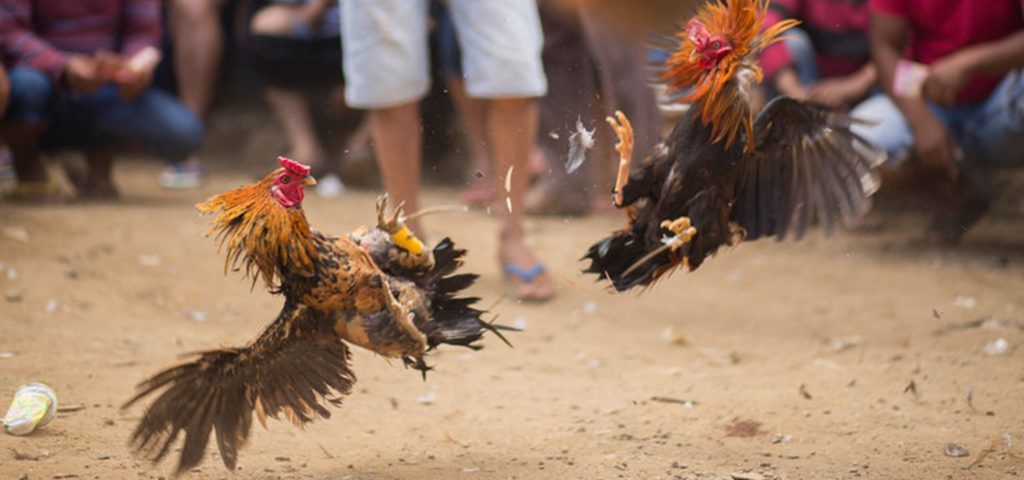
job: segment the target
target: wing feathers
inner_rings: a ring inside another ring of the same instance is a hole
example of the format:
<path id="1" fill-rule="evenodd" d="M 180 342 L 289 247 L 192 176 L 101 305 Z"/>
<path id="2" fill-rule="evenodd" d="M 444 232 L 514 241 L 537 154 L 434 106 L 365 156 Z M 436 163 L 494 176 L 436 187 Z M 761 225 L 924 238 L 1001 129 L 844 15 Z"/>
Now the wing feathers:
<path id="1" fill-rule="evenodd" d="M 838 225 L 850 226 L 870 208 L 869 196 L 877 189 L 878 181 L 874 169 L 886 157 L 848 129 L 854 120 L 820 106 L 781 97 L 768 104 L 755 121 L 755 152 L 744 157 L 736 188 L 737 196 L 731 219 L 746 229 L 748 239 L 775 235 L 780 240 L 788 238 L 800 239 L 809 227 L 818 222 L 827 233 L 832 233 Z"/>

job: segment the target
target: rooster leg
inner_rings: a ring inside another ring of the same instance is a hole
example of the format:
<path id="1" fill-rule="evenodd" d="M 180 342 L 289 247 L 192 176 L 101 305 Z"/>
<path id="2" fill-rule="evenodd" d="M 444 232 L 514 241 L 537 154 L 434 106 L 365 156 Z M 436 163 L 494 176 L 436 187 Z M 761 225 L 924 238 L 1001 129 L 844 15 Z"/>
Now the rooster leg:
<path id="1" fill-rule="evenodd" d="M 676 234 L 665 242 L 673 252 L 677 250 L 683 245 L 687 243 L 696 235 L 697 231 L 692 225 L 690 218 L 684 216 L 673 220 L 665 220 L 660 224 L 661 228 L 666 229 Z"/>
<path id="2" fill-rule="evenodd" d="M 614 147 L 618 151 L 620 158 L 619 166 L 614 188 L 614 203 L 616 207 L 621 208 L 623 201 L 623 189 L 628 181 L 634 145 L 634 135 L 632 126 L 625 114 L 620 111 L 615 111 L 615 118 L 607 116 L 606 120 L 614 131 L 618 140 Z"/>

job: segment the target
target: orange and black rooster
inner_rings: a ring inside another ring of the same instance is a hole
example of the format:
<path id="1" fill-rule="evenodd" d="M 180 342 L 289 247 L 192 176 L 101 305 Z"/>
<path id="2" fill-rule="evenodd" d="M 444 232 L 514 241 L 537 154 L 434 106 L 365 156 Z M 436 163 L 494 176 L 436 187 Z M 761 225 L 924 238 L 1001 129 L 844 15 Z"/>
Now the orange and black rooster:
<path id="1" fill-rule="evenodd" d="M 621 158 L 614 200 L 616 207 L 627 209 L 628 227 L 592 245 L 584 257 L 592 261 L 586 271 L 608 279 L 617 291 L 648 284 L 680 265 L 693 270 L 722 246 L 769 236 L 801 238 L 810 223 L 817 221 L 830 233 L 838 224 L 850 225 L 870 208 L 869 197 L 879 186 L 874 169 L 885 157 L 849 129 L 854 120 L 820 106 L 783 97 L 771 102 L 755 117 L 751 104 L 752 85 L 763 78 L 756 58 L 765 47 L 781 40 L 780 34 L 799 22 L 788 19 L 762 31 L 767 4 L 766 0 L 733 0 L 707 3 L 677 36 L 678 45 L 668 60 L 662 77 L 672 90 L 693 89 L 684 100 L 693 103 L 665 142 L 654 149 L 638 168 L 630 172 L 633 143 L 632 127 L 621 111 L 608 120 L 620 139 L 616 146 Z"/>
<path id="2" fill-rule="evenodd" d="M 285 158 L 278 159 L 282 166 L 260 181 L 216 196 L 197 206 L 202 213 L 213 214 L 212 229 L 227 256 L 225 268 L 241 268 L 255 282 L 261 278 L 272 291 L 284 295 L 284 305 L 277 318 L 255 340 L 243 347 L 202 352 L 196 360 L 166 369 L 140 384 L 136 396 L 126 403 L 125 408 L 151 395 L 155 396 L 132 435 L 132 447 L 155 462 L 167 455 L 179 436 L 185 436 L 176 472 L 184 472 L 200 463 L 212 432 L 226 468 L 235 468 L 238 451 L 249 435 L 254 415 L 263 424 L 267 417 L 284 417 L 298 425 L 330 416 L 329 405 L 339 405 L 354 383 L 346 341 L 387 357 L 397 357 L 426 374 L 424 354 L 441 343 L 475 347 L 485 330 L 496 331 L 494 326 L 481 320 L 482 311 L 472 307 L 478 299 L 456 296 L 476 280 L 476 274 L 452 274 L 461 265 L 464 250 L 457 250 L 447 238 L 430 251 L 405 227 L 400 207 L 387 219 L 385 197 L 377 204 L 378 224 L 373 228 L 363 228 L 346 237 L 336 238 L 311 230 L 302 209 L 303 188 L 315 183 L 306 166 Z"/>

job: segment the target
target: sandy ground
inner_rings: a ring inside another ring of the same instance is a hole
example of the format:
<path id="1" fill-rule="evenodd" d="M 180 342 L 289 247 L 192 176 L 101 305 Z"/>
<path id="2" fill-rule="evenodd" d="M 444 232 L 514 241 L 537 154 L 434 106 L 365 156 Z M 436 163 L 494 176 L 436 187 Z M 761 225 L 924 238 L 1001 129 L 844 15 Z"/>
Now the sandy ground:
<path id="1" fill-rule="evenodd" d="M 213 452 L 188 478 L 436 478 L 481 479 L 583 478 L 986 479 L 1024 476 L 1024 218 L 988 219 L 956 249 L 922 247 L 906 240 L 921 227 L 920 220 L 902 215 L 888 231 L 875 236 L 842 235 L 826 241 L 817 234 L 800 243 L 753 242 L 723 253 L 694 274 L 677 274 L 643 294 L 611 294 L 583 277 L 575 260 L 589 243 L 620 224 L 619 217 L 532 220 L 537 246 L 560 284 L 558 299 L 540 306 L 505 301 L 494 254 L 494 220 L 481 213 L 431 219 L 433 237 L 448 235 L 470 251 L 467 269 L 484 274 L 474 290 L 503 322 L 523 327 L 510 349 L 491 337 L 481 352 L 446 347 L 431 357 L 437 368 L 424 383 L 418 373 L 364 351 L 355 352 L 356 390 L 332 418 L 301 431 L 281 421 L 257 430 L 231 475 Z M 281 300 L 223 270 L 223 264 L 192 205 L 206 196 L 248 180 L 241 175 L 219 174 L 200 192 L 168 193 L 155 190 L 156 164 L 124 164 L 116 172 L 126 197 L 121 203 L 32 208 L 0 203 L 0 292 L 0 359 L 0 399 L 6 403 L 20 383 L 43 380 L 55 389 L 66 407 L 50 426 L 28 437 L 0 436 L 0 478 L 156 478 L 168 475 L 170 463 L 154 466 L 131 457 L 125 443 L 141 409 L 119 410 L 137 381 L 190 351 L 245 342 L 276 314 Z M 331 201 L 307 196 L 307 213 L 316 228 L 338 234 L 372 221 L 374 193 L 362 191 Z M 1009 344 L 1006 354 L 986 355 L 985 345 L 1000 338 Z M 427 204 L 455 201 L 455 191 L 432 191 Z M 943 453 L 950 442 L 970 451 L 957 459 Z"/>

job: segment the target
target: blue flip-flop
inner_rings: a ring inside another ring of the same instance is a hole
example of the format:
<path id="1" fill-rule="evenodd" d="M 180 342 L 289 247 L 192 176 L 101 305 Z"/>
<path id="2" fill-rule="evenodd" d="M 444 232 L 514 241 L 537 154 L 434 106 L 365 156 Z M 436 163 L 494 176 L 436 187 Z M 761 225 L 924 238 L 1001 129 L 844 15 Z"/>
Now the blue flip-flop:
<path id="1" fill-rule="evenodd" d="M 539 276 L 545 272 L 545 268 L 543 264 L 539 262 L 530 267 L 526 268 L 513 264 L 504 264 L 503 269 L 506 276 L 513 276 L 527 284 L 531 283 Z M 526 301 L 543 301 L 550 297 L 550 295 L 542 297 L 523 297 L 518 299 Z M 513 295 L 517 297 L 518 295 Z"/>

